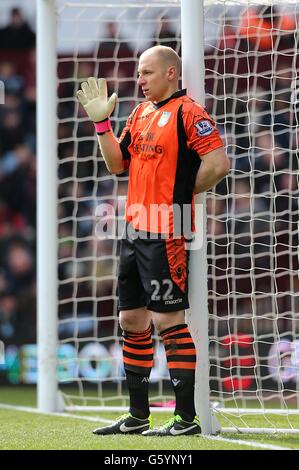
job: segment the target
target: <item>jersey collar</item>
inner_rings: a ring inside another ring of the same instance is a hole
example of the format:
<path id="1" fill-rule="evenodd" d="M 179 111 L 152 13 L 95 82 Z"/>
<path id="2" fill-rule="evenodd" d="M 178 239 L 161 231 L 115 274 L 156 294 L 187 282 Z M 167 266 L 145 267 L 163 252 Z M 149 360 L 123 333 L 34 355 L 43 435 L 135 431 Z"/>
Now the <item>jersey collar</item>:
<path id="1" fill-rule="evenodd" d="M 183 90 L 180 90 L 171 95 L 170 97 L 158 103 L 152 103 L 155 109 L 159 109 L 160 108 L 166 104 L 171 100 L 175 98 L 178 98 L 182 96 L 186 95 L 187 91 L 186 89 L 181 89 Z"/>

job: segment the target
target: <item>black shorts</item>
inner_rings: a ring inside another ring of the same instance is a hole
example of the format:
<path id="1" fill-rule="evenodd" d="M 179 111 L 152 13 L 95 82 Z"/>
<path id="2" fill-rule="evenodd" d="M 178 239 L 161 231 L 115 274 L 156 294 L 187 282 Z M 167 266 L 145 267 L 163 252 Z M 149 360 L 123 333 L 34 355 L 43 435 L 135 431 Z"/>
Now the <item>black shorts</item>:
<path id="1" fill-rule="evenodd" d="M 183 310 L 189 308 L 188 295 L 188 265 L 189 253 L 185 247 L 185 242 L 184 238 L 153 239 L 142 237 L 131 237 L 127 232 L 125 236 L 121 241 L 120 250 L 120 259 L 118 279 L 119 310 L 128 310 L 146 306 L 148 310 L 162 313 Z"/>

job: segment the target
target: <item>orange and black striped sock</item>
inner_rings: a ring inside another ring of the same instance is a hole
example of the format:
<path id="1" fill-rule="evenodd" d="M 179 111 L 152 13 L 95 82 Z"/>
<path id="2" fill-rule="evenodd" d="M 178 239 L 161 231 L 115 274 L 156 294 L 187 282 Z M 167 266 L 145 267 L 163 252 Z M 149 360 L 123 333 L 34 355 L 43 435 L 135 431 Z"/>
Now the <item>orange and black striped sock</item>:
<path id="1" fill-rule="evenodd" d="M 175 414 L 179 414 L 185 421 L 193 421 L 196 414 L 194 404 L 194 390 L 195 378 L 196 356 L 196 349 L 188 328 L 187 324 L 181 324 L 169 328 L 161 332 L 161 336 L 164 344 L 170 376 L 176 399 L 176 403 Z"/>
<path id="2" fill-rule="evenodd" d="M 141 419 L 149 417 L 149 409 L 148 386 L 151 369 L 153 365 L 153 345 L 150 326 L 146 331 L 140 332 L 132 332 L 124 331 L 123 336 L 124 340 L 123 345 L 123 358 L 130 400 L 130 413 L 134 416 Z"/>

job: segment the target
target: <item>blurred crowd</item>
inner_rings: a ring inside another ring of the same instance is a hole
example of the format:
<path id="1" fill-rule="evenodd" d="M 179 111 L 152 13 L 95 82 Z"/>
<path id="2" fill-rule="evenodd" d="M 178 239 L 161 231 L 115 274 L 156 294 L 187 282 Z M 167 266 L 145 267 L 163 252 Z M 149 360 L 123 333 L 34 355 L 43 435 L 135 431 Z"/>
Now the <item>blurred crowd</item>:
<path id="1" fill-rule="evenodd" d="M 4 86 L 4 104 L 0 104 L 0 339 L 7 344 L 15 344 L 35 342 L 36 334 L 36 261 L 35 257 L 36 235 L 36 163 L 35 112 L 36 108 L 35 89 L 35 36 L 18 7 L 11 10 L 9 24 L 0 30 L 0 78 Z"/>
<path id="2" fill-rule="evenodd" d="M 294 54 L 297 45 L 296 18 L 283 16 L 265 6 L 246 11 L 238 27 L 227 20 L 216 44 L 206 47 L 206 75 L 207 109 L 217 121 L 232 162 L 232 174 L 208 195 L 207 205 L 208 213 L 209 286 L 210 309 L 214 314 L 227 316 L 234 302 L 239 313 L 252 313 L 252 290 L 256 291 L 256 309 L 262 311 L 274 291 L 290 293 L 278 297 L 278 309 L 284 312 L 290 310 L 295 270 L 299 267 L 296 256 L 298 213 L 298 129 L 297 98 L 294 94 L 297 64 Z M 59 306 L 61 336 L 115 334 L 111 315 L 116 313 L 116 286 L 114 276 L 118 246 L 111 240 L 95 240 L 96 208 L 100 202 L 111 202 L 119 212 L 121 208 L 114 201 L 122 201 L 126 193 L 126 177 L 110 178 L 98 149 L 93 127 L 74 98 L 80 82 L 92 75 L 107 77 L 109 92 L 116 91 L 119 99 L 113 122 L 115 131 L 119 136 L 128 115 L 141 98 L 136 83 L 138 57 L 127 42 L 119 40 L 116 23 L 111 22 L 106 25 L 106 40 L 98 42 L 91 53 L 74 56 L 60 55 L 58 65 L 58 152 L 59 202 L 58 208 L 59 230 Z M 9 24 L 0 30 L 0 78 L 5 88 L 5 103 L 0 105 L 0 339 L 7 344 L 35 343 L 36 338 L 36 137 L 35 35 L 28 25 L 21 10 L 14 8 L 11 12 Z M 166 17 L 161 19 L 152 44 L 170 45 L 180 54 L 180 38 L 175 36 Z M 99 329 L 98 317 L 107 319 Z"/>

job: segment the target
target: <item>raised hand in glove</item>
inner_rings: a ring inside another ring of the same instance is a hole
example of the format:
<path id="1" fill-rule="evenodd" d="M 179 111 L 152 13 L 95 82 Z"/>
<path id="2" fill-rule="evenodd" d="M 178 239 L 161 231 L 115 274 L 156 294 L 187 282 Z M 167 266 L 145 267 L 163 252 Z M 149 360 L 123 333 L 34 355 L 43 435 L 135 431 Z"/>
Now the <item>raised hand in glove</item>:
<path id="1" fill-rule="evenodd" d="M 113 111 L 116 103 L 117 97 L 116 93 L 113 93 L 109 99 L 107 95 L 107 85 L 106 80 L 102 78 L 98 79 L 91 77 L 86 81 L 81 84 L 81 90 L 77 91 L 77 96 L 80 102 L 81 103 L 90 119 L 95 123 L 102 122 L 108 120 L 109 116 Z"/>

